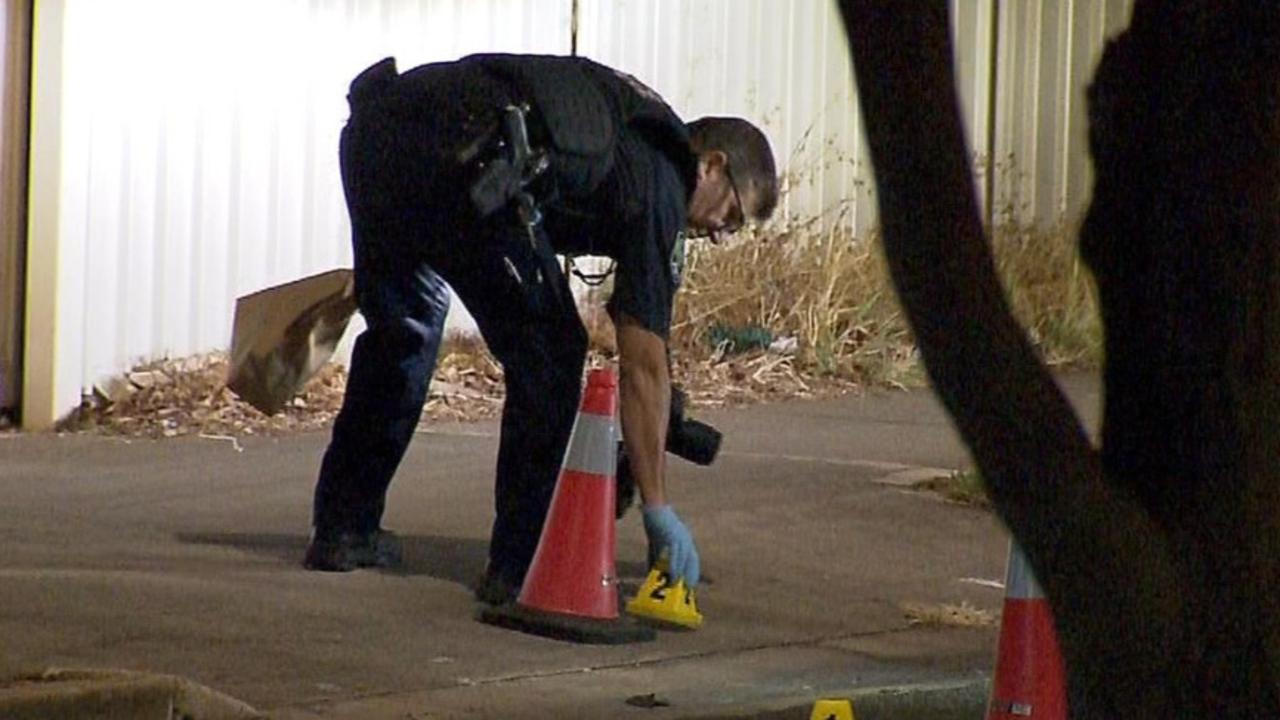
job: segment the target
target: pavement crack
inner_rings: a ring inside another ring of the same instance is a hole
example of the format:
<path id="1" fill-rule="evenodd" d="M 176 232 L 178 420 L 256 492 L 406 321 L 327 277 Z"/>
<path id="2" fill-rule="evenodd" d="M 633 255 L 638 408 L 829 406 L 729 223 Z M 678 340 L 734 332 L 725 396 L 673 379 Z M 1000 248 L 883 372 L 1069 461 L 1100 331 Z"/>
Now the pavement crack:
<path id="1" fill-rule="evenodd" d="M 721 453 L 722 456 L 761 460 L 767 460 L 810 463 L 859 468 L 889 472 L 900 472 L 914 469 L 914 466 L 893 462 L 878 461 L 779 453 L 764 453 L 730 450 L 726 450 Z"/>
<path id="2" fill-rule="evenodd" d="M 828 643 L 890 636 L 897 633 L 912 630 L 908 625 L 881 630 L 827 635 L 785 641 L 750 645 L 728 649 L 682 653 L 640 660 L 599 664 L 577 668 L 565 668 L 515 673 L 485 678 L 471 679 L 460 683 L 455 687 L 481 687 L 594 672 L 602 672 L 658 666 L 676 662 L 720 658 L 778 649 L 817 647 Z"/>
<path id="3" fill-rule="evenodd" d="M 682 653 L 640 660 L 606 663 L 581 667 L 522 672 L 483 678 L 460 678 L 458 682 L 410 691 L 391 691 L 355 693 L 340 700 L 342 704 L 372 700 L 379 700 L 439 691 L 492 687 L 531 681 L 590 673 L 634 669 L 659 666 L 670 663 L 728 657 L 778 649 L 817 647 L 829 643 L 889 636 L 912 630 L 908 625 L 881 630 L 825 635 L 780 642 L 762 643 L 723 650 Z M 307 708 L 321 707 L 333 701 L 312 701 L 288 705 L 282 707 Z"/>

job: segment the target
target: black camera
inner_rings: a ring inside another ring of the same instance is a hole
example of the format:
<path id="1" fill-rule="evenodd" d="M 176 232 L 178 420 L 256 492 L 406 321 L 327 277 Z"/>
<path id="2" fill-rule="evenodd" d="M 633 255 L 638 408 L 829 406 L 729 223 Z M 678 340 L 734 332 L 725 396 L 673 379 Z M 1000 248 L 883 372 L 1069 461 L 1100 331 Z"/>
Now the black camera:
<path id="1" fill-rule="evenodd" d="M 720 449 L 722 434 L 714 427 L 704 422 L 684 418 L 684 410 L 687 398 L 682 390 L 673 386 L 671 393 L 671 404 L 665 449 L 669 453 L 695 464 L 706 466 L 713 463 Z M 617 463 L 616 474 L 617 492 L 616 515 L 619 519 L 635 501 L 637 489 L 630 467 L 629 458 L 623 443 L 619 441 L 617 445 Z"/>

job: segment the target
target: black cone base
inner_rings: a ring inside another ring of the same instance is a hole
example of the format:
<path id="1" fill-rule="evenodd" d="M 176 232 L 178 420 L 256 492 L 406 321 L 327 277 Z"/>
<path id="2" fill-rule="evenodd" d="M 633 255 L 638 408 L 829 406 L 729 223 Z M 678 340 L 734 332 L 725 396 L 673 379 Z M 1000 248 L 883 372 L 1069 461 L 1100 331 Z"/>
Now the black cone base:
<path id="1" fill-rule="evenodd" d="M 477 617 L 481 622 L 505 628 L 565 641 L 587 644 L 607 644 L 612 645 L 651 641 L 656 638 L 656 632 L 653 628 L 637 624 L 624 615 L 616 620 L 602 620 L 541 611 L 513 603 L 498 606 L 489 606 L 482 609 Z"/>

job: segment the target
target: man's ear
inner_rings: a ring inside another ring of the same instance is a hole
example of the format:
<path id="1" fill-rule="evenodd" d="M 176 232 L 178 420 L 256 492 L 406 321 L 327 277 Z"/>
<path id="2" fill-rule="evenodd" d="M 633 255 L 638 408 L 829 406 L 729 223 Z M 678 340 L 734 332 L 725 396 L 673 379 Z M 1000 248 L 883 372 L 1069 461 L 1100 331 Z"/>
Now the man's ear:
<path id="1" fill-rule="evenodd" d="M 698 171 L 700 179 L 711 175 L 713 171 L 716 173 L 723 173 L 728 161 L 728 157 L 723 151 L 717 150 L 699 152 Z"/>

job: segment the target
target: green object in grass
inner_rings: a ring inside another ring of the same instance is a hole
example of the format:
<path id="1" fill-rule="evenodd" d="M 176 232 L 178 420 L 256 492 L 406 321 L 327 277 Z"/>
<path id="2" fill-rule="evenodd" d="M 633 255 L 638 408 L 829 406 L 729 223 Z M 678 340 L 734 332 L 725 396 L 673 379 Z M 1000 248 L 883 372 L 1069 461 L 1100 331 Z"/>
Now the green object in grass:
<path id="1" fill-rule="evenodd" d="M 747 352 L 751 350 L 768 348 L 774 339 L 773 333 L 766 328 L 756 325 L 732 326 L 721 324 L 716 324 L 709 329 L 707 335 L 708 342 L 714 348 L 720 348 L 723 344 L 725 354 L 737 354 Z"/>

